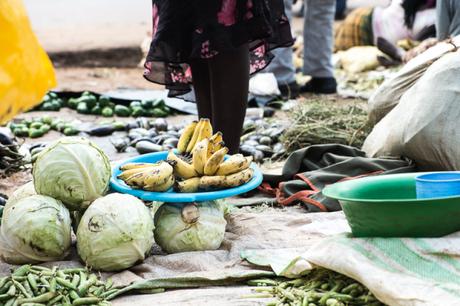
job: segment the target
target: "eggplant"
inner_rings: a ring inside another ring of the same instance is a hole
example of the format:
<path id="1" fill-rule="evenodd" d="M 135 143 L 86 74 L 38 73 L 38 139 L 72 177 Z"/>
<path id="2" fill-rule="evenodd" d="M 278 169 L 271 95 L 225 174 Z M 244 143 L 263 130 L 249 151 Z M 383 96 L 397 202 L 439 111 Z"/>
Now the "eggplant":
<path id="1" fill-rule="evenodd" d="M 157 118 L 153 123 L 153 125 L 152 126 L 156 128 L 157 131 L 167 131 L 168 129 L 168 125 L 167 121 L 163 118 Z"/>
<path id="2" fill-rule="evenodd" d="M 259 145 L 255 147 L 255 148 L 263 153 L 265 157 L 270 157 L 272 156 L 274 152 L 272 148 L 268 146 L 264 145 Z"/>
<path id="3" fill-rule="evenodd" d="M 263 112 L 263 116 L 264 118 L 271 117 L 275 114 L 275 109 L 271 107 L 264 107 Z"/>
<path id="4" fill-rule="evenodd" d="M 152 138 L 159 135 L 158 134 L 158 133 L 155 128 L 152 128 L 148 130 L 148 135 L 151 139 Z"/>
<path id="5" fill-rule="evenodd" d="M 115 148 L 119 153 L 125 151 L 129 145 L 129 138 L 125 137 L 113 137 L 109 139 L 109 140 Z"/>
<path id="6" fill-rule="evenodd" d="M 144 136 L 143 138 L 142 136 L 137 138 L 136 138 L 132 140 L 129 142 L 129 146 L 134 146 L 140 141 L 147 141 L 153 143 L 155 143 L 152 138 Z"/>
<path id="7" fill-rule="evenodd" d="M 127 124 L 126 125 L 126 130 L 129 131 L 133 129 L 139 128 L 139 126 L 137 122 L 131 122 Z"/>
<path id="8" fill-rule="evenodd" d="M 178 147 L 177 146 L 178 142 L 178 138 L 172 137 L 170 138 L 168 138 L 163 141 L 163 146 L 172 146 L 172 148 Z"/>
<path id="9" fill-rule="evenodd" d="M 45 143 L 36 143 L 34 144 L 29 147 L 29 151 L 31 151 L 35 149 L 36 148 L 42 147 L 46 147 L 48 145 Z"/>
<path id="10" fill-rule="evenodd" d="M 281 151 L 285 151 L 285 148 L 283 144 L 279 142 L 277 143 L 273 146 L 273 151 L 276 153 Z"/>
<path id="11" fill-rule="evenodd" d="M 143 140 L 136 143 L 136 150 L 137 150 L 139 154 L 144 154 L 148 153 L 159 152 L 163 151 L 163 147 L 161 145 L 155 144 L 149 141 L 148 141 Z"/>
<path id="12" fill-rule="evenodd" d="M 138 117 L 140 118 L 136 118 L 136 121 L 139 127 L 145 129 L 149 129 L 150 127 L 149 121 L 144 117 Z"/>
<path id="13" fill-rule="evenodd" d="M 258 142 L 254 140 L 248 140 L 244 142 L 243 145 L 252 146 L 250 147 L 255 147 L 259 145 L 259 142 Z"/>
<path id="14" fill-rule="evenodd" d="M 167 134 L 161 134 L 163 135 L 159 135 L 153 138 L 152 137 L 153 142 L 157 144 L 161 144 L 167 139 L 172 138 L 171 135 Z"/>
<path id="15" fill-rule="evenodd" d="M 5 206 L 6 204 L 7 199 L 2 196 L 0 196 L 0 206 Z"/>
<path id="16" fill-rule="evenodd" d="M 261 145 L 265 145 L 268 146 L 272 144 L 272 139 L 268 136 L 262 136 L 258 141 Z"/>
<path id="17" fill-rule="evenodd" d="M 7 128 L 0 127 L 0 144 L 5 145 L 13 145 L 14 143 L 14 137 L 10 130 Z"/>
<path id="18" fill-rule="evenodd" d="M 259 150 L 255 150 L 253 155 L 252 155 L 254 159 L 255 162 L 261 162 L 264 158 L 265 156 L 263 152 Z"/>
<path id="19" fill-rule="evenodd" d="M 248 140 L 251 140 L 259 142 L 259 140 L 262 136 L 258 134 L 254 134 L 256 135 L 252 135 L 248 137 Z"/>
<path id="20" fill-rule="evenodd" d="M 252 146 L 247 145 L 243 144 L 244 145 L 241 145 L 239 150 L 240 152 L 241 153 L 246 156 L 252 155 L 252 157 L 255 153 L 256 149 Z"/>
<path id="21" fill-rule="evenodd" d="M 107 136 L 113 134 L 114 130 L 115 132 L 115 127 L 111 124 L 107 125 L 103 125 L 96 127 L 93 128 L 87 131 L 86 131 L 89 135 L 94 136 L 99 136 L 99 137 L 103 136 Z"/>

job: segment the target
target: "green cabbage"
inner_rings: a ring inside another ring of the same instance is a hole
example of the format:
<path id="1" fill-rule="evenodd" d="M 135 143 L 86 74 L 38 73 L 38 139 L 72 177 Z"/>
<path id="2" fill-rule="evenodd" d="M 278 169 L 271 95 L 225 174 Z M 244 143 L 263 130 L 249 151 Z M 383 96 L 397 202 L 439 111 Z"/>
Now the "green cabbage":
<path id="1" fill-rule="evenodd" d="M 5 210 L 0 228 L 0 256 L 5 262 L 13 264 L 33 263 L 38 262 L 54 261 L 62 259 L 66 255 L 71 244 L 71 224 L 69 212 L 61 202 L 50 197 L 38 195 L 32 195 L 7 204 L 9 207 Z"/>
<path id="2" fill-rule="evenodd" d="M 87 139 L 79 137 L 65 137 L 50 146 L 41 153 L 37 159 L 33 167 L 33 175 L 35 184 L 35 188 L 38 194 L 46 195 L 60 200 L 71 210 L 83 210 L 87 208 L 91 202 L 105 194 L 107 190 L 111 172 L 109 160 L 101 149 Z"/>
<path id="3" fill-rule="evenodd" d="M 149 253 L 153 245 L 153 220 L 149 210 L 142 201 L 133 196 L 124 194 L 114 193 L 98 199 L 92 203 L 83 215 L 78 227 L 77 234 L 77 246 L 78 252 L 82 260 L 89 266 L 95 269 L 105 271 L 116 271 L 128 268 L 140 261 L 144 260 Z"/>
<path id="4" fill-rule="evenodd" d="M 31 181 L 21 186 L 13 192 L 13 193 L 9 198 L 5 206 L 5 211 L 15 202 L 18 200 L 22 199 L 29 196 L 35 195 L 38 193 L 36 193 L 33 181 Z"/>
<path id="5" fill-rule="evenodd" d="M 199 203 L 192 203 L 188 204 L 182 203 L 166 203 L 160 206 L 155 213 L 155 228 L 154 235 L 156 243 L 167 253 L 173 253 L 189 251 L 212 250 L 218 249 L 223 241 L 226 225 L 226 221 L 220 204 L 216 202 L 203 202 Z"/>

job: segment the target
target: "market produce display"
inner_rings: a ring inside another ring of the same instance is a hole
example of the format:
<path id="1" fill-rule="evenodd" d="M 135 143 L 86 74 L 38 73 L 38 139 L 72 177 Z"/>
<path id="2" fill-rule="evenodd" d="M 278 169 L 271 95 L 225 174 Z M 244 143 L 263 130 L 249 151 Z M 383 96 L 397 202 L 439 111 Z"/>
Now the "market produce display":
<path id="1" fill-rule="evenodd" d="M 60 260 L 67 255 L 71 242 L 71 222 L 69 212 L 61 202 L 55 199 L 46 196 L 38 195 L 32 195 L 7 202 L 4 208 L 1 226 L 0 227 L 0 258 L 8 263 L 15 264 L 31 263 Z"/>
<path id="2" fill-rule="evenodd" d="M 98 275 L 91 273 L 86 268 L 76 268 L 58 269 L 58 267 L 49 268 L 41 266 L 24 265 L 12 271 L 11 275 L 6 277 L 0 278 L 0 304 L 5 306 L 22 305 L 34 306 L 49 305 L 92 305 L 107 306 L 112 304 L 108 301 L 114 298 L 117 292 L 123 289 L 119 287 L 115 288 L 110 278 L 106 282 L 102 281 Z"/>
<path id="3" fill-rule="evenodd" d="M 102 150 L 86 138 L 78 137 L 65 137 L 52 144 L 39 154 L 33 168 L 33 175 L 35 187 L 37 193 L 55 198 L 62 201 L 70 210 L 82 210 L 87 208 L 91 202 L 105 194 L 108 189 L 108 185 L 111 173 L 111 168 L 108 158 Z"/>
<path id="4" fill-rule="evenodd" d="M 128 164 L 121 166 L 122 173 L 117 177 L 132 187 L 152 191 L 163 192 L 168 190 L 174 185 L 177 192 L 196 192 L 200 190 L 211 190 L 235 187 L 245 184 L 251 180 L 254 173 L 253 169 L 249 167 L 252 161 L 252 157 L 245 157 L 241 154 L 233 155 L 224 160 L 228 151 L 222 139 L 222 133 L 218 132 L 213 135 L 213 130 L 209 119 L 202 119 L 198 122 L 194 121 L 185 128 L 177 143 L 177 155 L 173 150 L 169 151 L 166 162 L 162 161 L 157 163 Z"/>
<path id="5" fill-rule="evenodd" d="M 284 126 L 277 123 L 271 123 L 263 119 L 253 119 L 249 118 L 245 120 L 243 127 L 243 133 L 241 140 L 240 152 L 246 156 L 252 156 L 255 162 L 261 162 L 265 159 L 269 159 L 276 160 L 285 156 L 286 150 L 282 141 L 281 138 L 285 130 Z"/>
<path id="6" fill-rule="evenodd" d="M 210 250 L 214 250 L 219 248 L 224 238 L 226 223 L 222 207 L 215 201 L 210 202 L 190 203 L 185 205 L 182 203 L 165 203 L 161 205 L 155 213 L 155 241 L 162 249 L 168 253 L 173 253 L 191 251 Z"/>
<path id="7" fill-rule="evenodd" d="M 378 301 L 375 297 L 366 287 L 352 279 L 333 271 L 320 268 L 317 268 L 302 278 L 295 279 L 291 280 L 287 279 L 261 279 L 248 281 L 248 285 L 253 286 L 261 286 L 253 290 L 260 295 L 250 296 L 247 297 L 275 297 L 277 301 L 267 304 L 271 306 L 285 305 L 308 306 L 318 306 L 322 305 L 329 306 L 353 306 L 357 305 L 376 306 L 384 306 L 384 304 Z"/>
<path id="8" fill-rule="evenodd" d="M 136 263 L 142 261 L 148 256 L 153 245 L 153 230 L 154 226 L 152 217 L 149 210 L 142 201 L 130 195 L 114 193 L 95 200 L 82 216 L 76 233 L 77 237 L 77 245 L 78 253 L 83 261 L 91 268 L 103 271 L 119 271 L 130 267 Z"/>
<path id="9" fill-rule="evenodd" d="M 52 130 L 60 132 L 67 136 L 72 136 L 78 134 L 80 131 L 76 125 L 71 123 L 67 123 L 60 119 L 53 118 L 49 116 L 44 116 L 40 118 L 30 119 L 25 119 L 18 121 L 12 121 L 9 126 L 14 135 L 18 137 L 23 137 L 38 138 L 43 136 Z"/>
<path id="10" fill-rule="evenodd" d="M 127 117 L 131 116 L 136 117 L 144 116 L 149 117 L 165 117 L 172 114 L 172 110 L 165 104 L 164 100 L 159 99 L 157 100 L 132 101 L 128 106 L 117 104 L 111 101 L 110 97 L 102 95 L 98 97 L 95 95 L 85 90 L 79 98 L 70 98 L 67 100 L 61 99 L 55 92 L 49 92 L 44 98 L 41 104 L 33 110 L 46 111 L 58 111 L 63 107 L 67 107 L 75 110 L 79 113 L 84 114 L 100 115 L 104 117 L 112 117 L 115 115 L 121 117 Z"/>

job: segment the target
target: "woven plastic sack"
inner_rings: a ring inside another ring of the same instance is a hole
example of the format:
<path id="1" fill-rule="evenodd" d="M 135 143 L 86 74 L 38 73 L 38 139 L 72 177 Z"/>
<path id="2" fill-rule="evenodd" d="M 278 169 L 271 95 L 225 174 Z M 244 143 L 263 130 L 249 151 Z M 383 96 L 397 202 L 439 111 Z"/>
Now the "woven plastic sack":
<path id="1" fill-rule="evenodd" d="M 27 110 L 39 103 L 47 91 L 56 85 L 56 81 L 54 71 L 51 62 L 32 31 L 22 0 L 1 0 L 0 5 L 0 99 L 0 124 L 9 120 L 17 114 Z"/>
<path id="2" fill-rule="evenodd" d="M 420 170 L 460 170 L 460 138 L 458 137 L 460 112 L 460 82 L 458 78 L 460 71 L 460 51 L 446 54 L 430 66 L 419 80 L 402 96 L 400 101 L 395 108 L 386 115 L 374 128 L 363 145 L 363 149 L 368 157 L 389 156 L 405 156 L 414 161 Z"/>
<path id="3" fill-rule="evenodd" d="M 451 40 L 441 42 L 422 53 L 411 60 L 399 71 L 391 78 L 385 81 L 374 93 L 368 100 L 369 119 L 372 124 L 376 124 L 394 108 L 399 103 L 402 96 L 423 76 L 426 71 L 433 63 L 446 54 L 457 51 L 457 46 L 460 46 L 460 36 L 456 36 Z"/>

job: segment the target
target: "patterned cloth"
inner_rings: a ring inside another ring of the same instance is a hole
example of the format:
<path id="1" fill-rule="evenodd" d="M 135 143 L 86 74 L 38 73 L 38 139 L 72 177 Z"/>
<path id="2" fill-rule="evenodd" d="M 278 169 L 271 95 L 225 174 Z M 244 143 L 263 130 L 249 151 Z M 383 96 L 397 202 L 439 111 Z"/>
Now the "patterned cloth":
<path id="1" fill-rule="evenodd" d="M 278 47 L 286 47 L 292 45 L 293 41 L 289 23 L 284 11 L 283 0 L 152 0 L 153 8 L 153 36 L 152 41 L 145 65 L 144 77 L 148 80 L 160 84 L 164 84 L 169 91 L 169 96 L 177 96 L 185 94 L 191 90 L 192 76 L 189 64 L 190 60 L 197 59 L 210 59 L 220 53 L 230 52 L 245 44 L 249 44 L 250 58 L 250 73 L 254 73 L 266 67 L 274 56 L 269 51 Z"/>
<path id="2" fill-rule="evenodd" d="M 373 8 L 358 8 L 350 13 L 340 26 L 338 28 L 335 35 L 335 51 L 346 50 L 352 47 L 356 46 L 360 46 L 373 45 L 372 17 L 373 13 Z"/>

